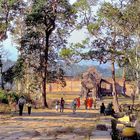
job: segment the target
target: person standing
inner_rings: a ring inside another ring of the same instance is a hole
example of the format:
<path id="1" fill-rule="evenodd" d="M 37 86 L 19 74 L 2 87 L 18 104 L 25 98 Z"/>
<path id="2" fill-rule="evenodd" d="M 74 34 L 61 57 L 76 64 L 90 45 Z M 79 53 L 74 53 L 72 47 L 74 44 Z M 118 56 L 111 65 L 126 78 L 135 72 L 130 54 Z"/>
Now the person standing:
<path id="1" fill-rule="evenodd" d="M 56 112 L 58 112 L 59 101 L 57 99 L 56 101 L 56 105 L 55 106 Z"/>
<path id="2" fill-rule="evenodd" d="M 79 97 L 77 98 L 76 99 L 77 104 L 76 102 L 77 105 L 77 108 L 80 108 L 80 97 Z"/>
<path id="3" fill-rule="evenodd" d="M 77 102 L 75 98 L 72 102 L 72 106 L 73 114 L 75 114 L 76 110 Z"/>
<path id="4" fill-rule="evenodd" d="M 22 96 L 21 96 L 18 101 L 19 110 L 19 114 L 21 117 L 23 113 L 23 109 L 24 105 L 26 102 L 25 98 Z"/>
<path id="5" fill-rule="evenodd" d="M 105 106 L 103 102 L 102 105 L 100 107 L 100 114 L 104 114 L 105 116 Z"/>
<path id="6" fill-rule="evenodd" d="M 61 98 L 60 103 L 60 112 L 63 112 L 64 110 L 64 106 L 65 102 L 63 98 Z"/>
<path id="7" fill-rule="evenodd" d="M 85 108 L 87 111 L 87 107 L 88 103 L 87 105 L 88 98 L 86 97 L 84 101 Z"/>
<path id="8" fill-rule="evenodd" d="M 31 115 L 32 101 L 31 100 L 27 103 L 28 111 L 28 115 Z"/>
<path id="9" fill-rule="evenodd" d="M 89 103 L 88 107 L 90 108 L 88 109 L 92 109 L 93 102 L 93 98 L 91 96 L 88 101 Z"/>
<path id="10" fill-rule="evenodd" d="M 90 98 L 88 96 L 87 101 L 87 109 L 91 108 L 90 107 Z"/>

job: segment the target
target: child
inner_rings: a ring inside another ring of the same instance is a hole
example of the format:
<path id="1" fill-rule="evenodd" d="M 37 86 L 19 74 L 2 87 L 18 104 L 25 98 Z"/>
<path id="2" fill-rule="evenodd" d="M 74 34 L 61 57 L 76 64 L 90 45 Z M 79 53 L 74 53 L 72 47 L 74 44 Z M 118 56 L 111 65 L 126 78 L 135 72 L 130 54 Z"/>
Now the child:
<path id="1" fill-rule="evenodd" d="M 32 101 L 31 100 L 27 103 L 28 111 L 28 115 L 31 115 Z"/>
<path id="2" fill-rule="evenodd" d="M 56 103 L 56 107 L 55 105 L 56 112 L 58 112 L 59 101 L 57 99 Z"/>
<path id="3" fill-rule="evenodd" d="M 77 103 L 75 98 L 72 102 L 72 106 L 73 114 L 75 114 L 76 110 Z"/>

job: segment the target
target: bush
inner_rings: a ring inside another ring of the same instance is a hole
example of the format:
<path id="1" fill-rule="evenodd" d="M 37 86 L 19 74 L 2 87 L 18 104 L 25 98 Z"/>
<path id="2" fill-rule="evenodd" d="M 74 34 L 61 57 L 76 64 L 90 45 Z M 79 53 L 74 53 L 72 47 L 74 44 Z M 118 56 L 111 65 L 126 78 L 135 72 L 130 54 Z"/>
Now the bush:
<path id="1" fill-rule="evenodd" d="M 10 101 L 18 103 L 19 98 L 22 96 L 24 96 L 24 98 L 25 98 L 27 102 L 31 100 L 31 99 L 30 95 L 26 93 L 21 93 L 12 92 L 8 93 L 8 98 Z"/>
<path id="2" fill-rule="evenodd" d="M 5 97 L 2 99 L 2 103 L 7 104 L 8 104 L 8 100 L 7 97 Z"/>
<path id="3" fill-rule="evenodd" d="M 9 100 L 13 101 L 11 102 L 16 102 L 17 104 L 19 97 L 19 95 L 17 93 L 13 92 L 9 93 L 8 94 Z"/>
<path id="4" fill-rule="evenodd" d="M 8 104 L 8 101 L 7 94 L 3 91 L 1 89 L 0 94 L 0 102 L 6 104 Z"/>

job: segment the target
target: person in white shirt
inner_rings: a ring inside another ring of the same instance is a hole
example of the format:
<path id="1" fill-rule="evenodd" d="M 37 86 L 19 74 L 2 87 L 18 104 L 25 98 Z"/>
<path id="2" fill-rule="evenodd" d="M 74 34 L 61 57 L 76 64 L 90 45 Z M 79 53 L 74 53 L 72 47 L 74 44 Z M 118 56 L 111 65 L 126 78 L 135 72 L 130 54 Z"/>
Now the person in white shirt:
<path id="1" fill-rule="evenodd" d="M 18 101 L 19 110 L 19 114 L 21 117 L 23 113 L 23 109 L 25 103 L 26 105 L 26 101 L 24 97 L 22 96 L 21 96 Z"/>

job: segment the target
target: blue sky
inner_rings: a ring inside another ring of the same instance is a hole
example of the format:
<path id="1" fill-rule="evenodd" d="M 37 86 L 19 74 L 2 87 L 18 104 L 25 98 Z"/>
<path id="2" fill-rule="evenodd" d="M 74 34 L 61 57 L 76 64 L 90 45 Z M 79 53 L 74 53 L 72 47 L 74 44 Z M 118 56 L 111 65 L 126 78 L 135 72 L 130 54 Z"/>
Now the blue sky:
<path id="1" fill-rule="evenodd" d="M 10 34 L 8 34 L 8 39 L 5 40 L 2 44 L 4 47 L 4 49 L 7 53 L 7 57 L 6 55 L 7 59 L 8 59 L 16 61 L 18 56 L 18 52 L 16 48 L 16 44 L 14 44 L 14 41 L 13 43 L 12 38 Z"/>

